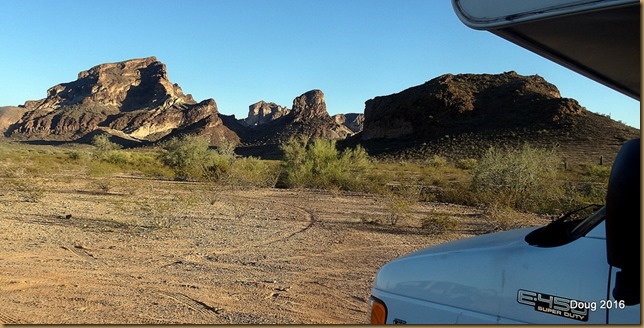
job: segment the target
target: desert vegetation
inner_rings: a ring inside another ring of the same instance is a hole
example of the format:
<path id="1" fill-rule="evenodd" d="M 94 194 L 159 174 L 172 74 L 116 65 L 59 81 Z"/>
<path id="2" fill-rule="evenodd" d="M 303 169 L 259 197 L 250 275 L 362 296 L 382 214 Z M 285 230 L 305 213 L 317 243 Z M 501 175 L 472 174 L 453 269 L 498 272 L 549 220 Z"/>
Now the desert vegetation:
<path id="1" fill-rule="evenodd" d="M 294 138 L 280 146 L 284 154 L 282 161 L 264 160 L 254 157 L 241 157 L 235 154 L 233 145 L 226 144 L 217 148 L 210 147 L 207 138 L 196 136 L 177 137 L 153 147 L 124 149 L 109 140 L 106 135 L 96 135 L 92 141 L 92 146 L 70 145 L 61 147 L 28 145 L 7 142 L 0 145 L 3 185 L 4 192 L 13 192 L 29 202 L 36 202 L 43 191 L 37 180 L 46 177 L 72 171 L 81 171 L 92 179 L 97 179 L 96 188 L 108 193 L 112 184 L 109 179 L 120 174 L 141 176 L 155 179 L 203 182 L 214 190 L 221 187 L 242 188 L 274 188 L 327 190 L 334 192 L 360 192 L 380 196 L 388 205 L 389 213 L 378 222 L 397 226 L 418 202 L 442 202 L 487 208 L 493 217 L 502 212 L 511 217 L 527 213 L 554 216 L 588 204 L 603 203 L 604 193 L 611 166 L 583 163 L 576 165 L 564 164 L 555 149 L 543 149 L 525 145 L 513 148 L 492 147 L 480 158 L 471 158 L 452 161 L 436 155 L 423 160 L 409 161 L 385 161 L 370 157 L 362 147 L 338 151 L 335 141 Z"/>
<path id="2" fill-rule="evenodd" d="M 151 147 L 125 149 L 98 135 L 91 144 L 36 145 L 14 142 L 0 142 L 0 239 L 5 242 L 2 307 L 10 314 L 0 314 L 1 323 L 366 323 L 369 291 L 376 270 L 391 259 L 427 246 L 479 234 L 547 223 L 552 217 L 584 204 L 601 203 L 610 167 L 592 164 L 562 165 L 555 149 L 491 147 L 483 157 L 454 161 L 437 155 L 414 161 L 394 161 L 371 157 L 361 148 L 339 150 L 334 141 L 293 139 L 281 145 L 285 156 L 280 161 L 237 156 L 232 145 L 211 148 L 202 137 L 178 137 Z"/>

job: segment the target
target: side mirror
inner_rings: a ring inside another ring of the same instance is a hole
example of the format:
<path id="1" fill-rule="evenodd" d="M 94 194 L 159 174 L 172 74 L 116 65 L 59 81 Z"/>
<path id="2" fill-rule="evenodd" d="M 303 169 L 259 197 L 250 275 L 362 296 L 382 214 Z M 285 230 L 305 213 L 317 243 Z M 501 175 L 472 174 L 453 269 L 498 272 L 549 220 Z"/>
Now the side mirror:
<path id="1" fill-rule="evenodd" d="M 613 290 L 613 298 L 624 301 L 626 305 L 640 304 L 640 158 L 640 139 L 635 139 L 624 143 L 616 158 L 611 171 L 606 196 L 606 238 L 608 263 L 612 266 L 622 269 L 617 273 L 615 286 Z"/>

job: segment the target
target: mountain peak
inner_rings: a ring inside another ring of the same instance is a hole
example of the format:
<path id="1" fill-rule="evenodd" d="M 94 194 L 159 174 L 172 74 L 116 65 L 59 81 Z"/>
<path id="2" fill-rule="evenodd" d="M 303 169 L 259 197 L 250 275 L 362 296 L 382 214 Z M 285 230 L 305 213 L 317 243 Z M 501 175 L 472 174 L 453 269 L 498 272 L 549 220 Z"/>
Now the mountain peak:
<path id="1" fill-rule="evenodd" d="M 213 98 L 197 104 L 190 94 L 184 95 L 180 87 L 168 80 L 166 66 L 154 56 L 144 58 L 101 64 L 79 73 L 76 81 L 55 85 L 48 90 L 46 99 L 25 102 L 26 114 L 6 131 L 6 135 L 28 138 L 56 138 L 61 140 L 79 138 L 98 129 L 110 129 L 140 140 L 154 141 L 184 130 L 194 130 L 210 136 L 213 142 L 220 139 L 221 135 L 230 134 L 221 125 L 216 104 Z"/>
<path id="2" fill-rule="evenodd" d="M 112 106 L 124 111 L 134 110 L 144 108 L 165 107 L 169 105 L 183 103 L 194 104 L 195 102 L 191 95 L 184 95 L 180 87 L 169 82 L 165 65 L 153 56 L 145 58 L 128 60 L 120 62 L 100 64 L 78 74 L 78 79 L 71 82 L 58 84 L 48 89 L 46 98 L 36 101 L 27 101 L 24 106 L 28 109 L 33 109 L 49 111 L 64 107 L 79 104 L 87 105 L 92 103 L 104 106 Z"/>

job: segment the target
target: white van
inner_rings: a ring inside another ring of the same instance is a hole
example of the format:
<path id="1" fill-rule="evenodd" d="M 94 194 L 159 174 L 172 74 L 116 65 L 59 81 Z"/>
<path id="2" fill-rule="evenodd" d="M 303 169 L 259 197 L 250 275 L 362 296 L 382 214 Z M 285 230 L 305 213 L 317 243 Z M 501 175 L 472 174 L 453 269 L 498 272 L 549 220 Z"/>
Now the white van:
<path id="1" fill-rule="evenodd" d="M 544 227 L 533 227 L 475 237 L 432 247 L 398 258 L 384 265 L 378 272 L 372 289 L 371 306 L 371 324 L 510 324 L 523 323 L 546 324 L 641 324 L 640 296 L 640 139 L 626 142 L 618 154 L 611 171 L 605 204 L 585 219 L 574 220 L 564 217 Z M 457 15 L 469 27 L 489 31 L 638 100 L 641 88 L 640 3 L 635 0 L 542 0 L 538 1 L 498 0 L 451 0 Z"/>

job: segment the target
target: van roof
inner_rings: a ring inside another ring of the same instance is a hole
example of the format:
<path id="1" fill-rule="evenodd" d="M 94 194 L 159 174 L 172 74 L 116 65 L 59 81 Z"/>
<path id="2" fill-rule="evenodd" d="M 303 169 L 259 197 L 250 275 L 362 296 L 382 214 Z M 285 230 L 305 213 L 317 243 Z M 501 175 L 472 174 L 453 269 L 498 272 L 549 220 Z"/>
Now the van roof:
<path id="1" fill-rule="evenodd" d="M 461 21 L 471 28 L 489 31 L 514 43 L 638 100 L 641 92 L 641 51 L 640 2 L 636 0 L 552 0 L 530 1 L 504 0 L 452 0 L 453 7 Z"/>

